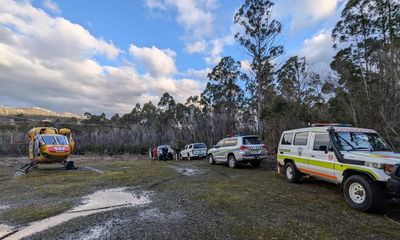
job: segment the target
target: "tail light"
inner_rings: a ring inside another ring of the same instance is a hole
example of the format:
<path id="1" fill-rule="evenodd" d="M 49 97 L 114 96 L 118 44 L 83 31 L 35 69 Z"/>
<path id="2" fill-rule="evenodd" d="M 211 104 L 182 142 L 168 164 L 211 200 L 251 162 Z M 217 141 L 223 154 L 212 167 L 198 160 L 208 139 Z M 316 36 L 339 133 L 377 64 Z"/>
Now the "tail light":
<path id="1" fill-rule="evenodd" d="M 241 146 L 240 149 L 242 151 L 250 150 L 249 149 L 249 147 L 245 146 Z"/>
<path id="2" fill-rule="evenodd" d="M 389 175 L 391 175 L 393 170 L 393 165 L 389 164 L 384 164 L 384 172 L 388 174 Z"/>

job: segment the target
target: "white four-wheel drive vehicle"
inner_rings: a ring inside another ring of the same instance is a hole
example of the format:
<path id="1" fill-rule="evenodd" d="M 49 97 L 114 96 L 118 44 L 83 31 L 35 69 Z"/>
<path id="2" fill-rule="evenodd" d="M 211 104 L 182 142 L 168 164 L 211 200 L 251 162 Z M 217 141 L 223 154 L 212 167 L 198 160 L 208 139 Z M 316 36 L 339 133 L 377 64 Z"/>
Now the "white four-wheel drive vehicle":
<path id="1" fill-rule="evenodd" d="M 190 160 L 196 158 L 202 158 L 206 157 L 207 153 L 207 146 L 203 143 L 194 143 L 186 145 L 181 151 L 180 154 L 181 159 L 185 159 Z"/>
<path id="2" fill-rule="evenodd" d="M 347 203 L 353 208 L 364 211 L 377 211 L 382 210 L 385 197 L 388 194 L 400 195 L 400 155 L 393 150 L 375 130 L 360 128 L 354 128 L 347 125 L 332 124 L 328 125 L 318 124 L 313 127 L 292 130 L 283 132 L 280 141 L 277 158 L 278 164 L 278 171 L 283 172 L 289 182 L 296 182 L 304 175 L 308 175 L 338 184 L 342 185 L 344 197 Z"/>
<path id="3" fill-rule="evenodd" d="M 250 162 L 252 166 L 258 167 L 263 159 L 267 158 L 267 152 L 266 147 L 260 140 L 258 136 L 250 135 L 246 136 L 242 136 L 222 139 L 212 148 L 207 153 L 210 164 L 214 164 L 216 162 L 223 162 L 228 163 L 228 167 L 235 168 L 238 163 L 246 163 Z"/>

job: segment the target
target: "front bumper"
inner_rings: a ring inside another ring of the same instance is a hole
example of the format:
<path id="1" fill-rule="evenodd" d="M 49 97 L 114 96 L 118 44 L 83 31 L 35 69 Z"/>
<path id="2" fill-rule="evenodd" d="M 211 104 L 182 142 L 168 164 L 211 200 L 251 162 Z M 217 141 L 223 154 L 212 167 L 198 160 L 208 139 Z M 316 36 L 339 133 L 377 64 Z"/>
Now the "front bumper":
<path id="1" fill-rule="evenodd" d="M 395 165 L 392 173 L 391 178 L 388 179 L 387 184 L 387 188 L 392 192 L 398 195 L 400 195 L 400 165 Z"/>

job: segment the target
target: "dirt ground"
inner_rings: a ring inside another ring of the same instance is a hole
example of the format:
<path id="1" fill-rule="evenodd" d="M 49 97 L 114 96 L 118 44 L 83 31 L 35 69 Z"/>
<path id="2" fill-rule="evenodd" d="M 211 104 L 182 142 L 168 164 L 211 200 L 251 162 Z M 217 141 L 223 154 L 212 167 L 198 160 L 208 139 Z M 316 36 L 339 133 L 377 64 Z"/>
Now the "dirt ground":
<path id="1" fill-rule="evenodd" d="M 221 164 L 210 166 L 206 160 L 180 161 L 155 161 L 134 156 L 122 156 L 106 157 L 92 156 L 78 157 L 74 156 L 74 160 L 79 169 L 75 171 L 67 171 L 56 165 L 41 166 L 26 175 L 16 176 L 13 171 L 24 162 L 25 158 L 0 157 L 0 225 L 11 226 L 14 230 L 22 229 L 34 222 L 63 213 L 81 204 L 85 196 L 101 190 L 125 187 L 126 191 L 148 193 L 150 202 L 142 205 L 108 209 L 98 213 L 75 218 L 51 228 L 31 235 L 28 239 L 289 239 L 398 239 L 400 234 L 400 225 L 388 219 L 399 220 L 400 204 L 392 200 L 387 203 L 388 210 L 387 214 L 369 214 L 356 211 L 347 206 L 338 186 L 316 180 L 305 180 L 298 184 L 289 184 L 273 170 L 275 163 L 273 159 L 269 160 L 257 169 L 245 165 L 235 170 Z"/>

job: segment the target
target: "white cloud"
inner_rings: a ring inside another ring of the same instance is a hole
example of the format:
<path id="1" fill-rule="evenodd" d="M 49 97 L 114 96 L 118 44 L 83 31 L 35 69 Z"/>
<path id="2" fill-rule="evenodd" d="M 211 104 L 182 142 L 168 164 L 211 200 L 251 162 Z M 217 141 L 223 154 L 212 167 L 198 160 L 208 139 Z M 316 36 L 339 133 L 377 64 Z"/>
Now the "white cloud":
<path id="1" fill-rule="evenodd" d="M 216 0 L 145 0 L 145 6 L 151 9 L 156 9 L 164 11 L 170 9 L 175 9 L 177 12 L 176 20 L 185 30 L 191 38 L 199 39 L 203 37 L 212 35 L 214 31 L 213 25 L 214 17 L 212 10 L 216 8 L 217 4 Z"/>
<path id="2" fill-rule="evenodd" d="M 186 44 L 186 46 L 185 50 L 189 53 L 201 53 L 205 51 L 207 46 L 206 42 L 204 40 L 202 41 L 197 41 L 190 43 Z"/>
<path id="3" fill-rule="evenodd" d="M 299 56 L 305 56 L 308 61 L 312 63 L 315 67 L 321 71 L 328 71 L 330 68 L 330 64 L 332 60 L 333 54 L 334 56 L 334 51 L 332 47 L 333 43 L 331 37 L 331 30 L 323 29 L 314 35 L 310 38 L 304 40 L 303 45 L 299 51 Z"/>
<path id="4" fill-rule="evenodd" d="M 57 3 L 56 3 L 51 0 L 44 0 L 42 4 L 43 4 L 44 7 L 53 12 L 57 14 L 60 14 L 61 13 L 61 9 L 59 7 Z"/>
<path id="5" fill-rule="evenodd" d="M 200 69 L 193 69 L 191 68 L 189 69 L 184 73 L 182 75 L 198 80 L 205 81 L 208 79 L 207 76 L 212 70 L 213 69 L 206 67 L 208 68 Z"/>
<path id="6" fill-rule="evenodd" d="M 104 112 L 108 114 L 129 112 L 135 103 L 144 103 L 150 100 L 154 101 L 158 99 L 164 91 L 169 91 L 179 102 L 185 102 L 188 96 L 199 94 L 203 86 L 201 82 L 186 78 L 176 79 L 170 75 L 176 71 L 174 59 L 175 54 L 172 50 L 153 47 L 148 47 L 141 48 L 131 45 L 131 49 L 135 58 L 144 65 L 149 74 L 139 74 L 134 67 L 135 63 L 126 63 L 126 65 L 113 66 L 103 65 L 95 59 L 104 56 L 112 61 L 118 57 L 121 50 L 114 46 L 112 42 L 97 38 L 84 28 L 61 17 L 52 17 L 42 10 L 34 7 L 27 1 L 0 0 L 0 98 L 5 105 L 38 106 L 52 109 L 58 111 L 69 111 L 81 113 L 87 111 L 94 113 Z"/>
<path id="7" fill-rule="evenodd" d="M 322 21 L 326 20 L 335 15 L 335 14 L 338 9 L 341 2 L 346 0 L 279 0 L 281 1 L 276 1 L 275 10 L 276 8 L 275 15 L 278 19 L 289 18 L 290 22 L 290 30 L 297 31 L 306 27 Z"/>
<path id="8" fill-rule="evenodd" d="M 160 49 L 154 46 L 150 48 L 146 47 L 140 48 L 132 44 L 131 43 L 129 50 L 130 54 L 131 54 L 149 70 L 150 74 L 153 76 L 169 76 L 176 72 L 175 60 L 174 59 L 176 53 L 170 49 Z"/>

